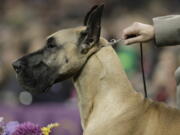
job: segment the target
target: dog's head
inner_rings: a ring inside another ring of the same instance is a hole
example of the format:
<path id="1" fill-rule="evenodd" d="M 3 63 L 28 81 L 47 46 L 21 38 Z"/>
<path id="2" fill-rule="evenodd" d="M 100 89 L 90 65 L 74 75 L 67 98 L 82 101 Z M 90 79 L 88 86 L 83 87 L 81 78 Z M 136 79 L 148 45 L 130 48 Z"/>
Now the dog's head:
<path id="1" fill-rule="evenodd" d="M 100 38 L 101 24 L 101 18 L 103 10 L 103 5 L 99 6 L 94 6 L 87 14 L 84 21 L 84 26 L 74 28 L 66 29 L 61 30 L 49 36 L 47 39 L 45 46 L 41 49 L 35 52 L 22 57 L 16 61 L 12 64 L 17 74 L 17 78 L 24 89 L 31 91 L 35 91 L 39 92 L 41 91 L 45 91 L 55 83 L 69 78 L 76 75 L 76 74 L 83 66 L 87 60 L 93 53 L 97 51 L 99 47 L 98 44 Z"/>

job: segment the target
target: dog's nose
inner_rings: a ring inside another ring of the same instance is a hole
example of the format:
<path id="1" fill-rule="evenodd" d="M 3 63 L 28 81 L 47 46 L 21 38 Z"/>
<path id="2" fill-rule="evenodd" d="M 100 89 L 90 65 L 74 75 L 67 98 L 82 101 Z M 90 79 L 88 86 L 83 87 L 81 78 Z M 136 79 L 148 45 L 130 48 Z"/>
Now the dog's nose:
<path id="1" fill-rule="evenodd" d="M 20 60 L 16 60 L 18 61 L 15 61 L 12 65 L 14 69 L 16 72 L 16 73 L 20 73 L 22 71 L 23 67 L 22 62 Z"/>

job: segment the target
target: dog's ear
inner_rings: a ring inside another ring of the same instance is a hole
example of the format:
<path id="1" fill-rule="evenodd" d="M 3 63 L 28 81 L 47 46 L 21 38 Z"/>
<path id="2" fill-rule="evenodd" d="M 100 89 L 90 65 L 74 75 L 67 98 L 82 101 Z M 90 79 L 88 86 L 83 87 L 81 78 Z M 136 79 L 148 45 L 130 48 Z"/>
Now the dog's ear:
<path id="1" fill-rule="evenodd" d="M 101 32 L 101 19 L 104 7 L 104 5 L 100 5 L 102 6 L 94 6 L 87 14 L 85 18 L 84 25 L 85 23 L 86 29 L 84 33 L 84 35 L 87 35 L 84 38 L 83 43 L 81 47 L 81 51 L 82 53 L 86 53 L 93 45 L 99 42 L 99 40 Z"/>
<path id="2" fill-rule="evenodd" d="M 86 26 L 89 18 L 91 14 L 94 10 L 97 10 L 95 9 L 99 6 L 97 5 L 95 5 L 95 7 L 94 5 L 86 15 L 84 19 L 84 25 Z"/>

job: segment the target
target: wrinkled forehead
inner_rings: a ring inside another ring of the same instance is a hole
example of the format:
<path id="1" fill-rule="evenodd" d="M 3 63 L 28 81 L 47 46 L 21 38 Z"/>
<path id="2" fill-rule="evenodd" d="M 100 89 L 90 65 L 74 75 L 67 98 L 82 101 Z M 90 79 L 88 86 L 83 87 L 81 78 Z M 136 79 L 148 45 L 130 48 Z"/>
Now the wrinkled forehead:
<path id="1" fill-rule="evenodd" d="M 80 27 L 73 28 L 63 29 L 56 32 L 47 37 L 47 39 L 51 38 L 51 37 L 55 38 L 57 42 L 65 43 L 68 42 L 75 42 L 77 41 L 79 36 L 81 32 L 85 30 L 87 28 L 84 26 L 78 26 Z"/>

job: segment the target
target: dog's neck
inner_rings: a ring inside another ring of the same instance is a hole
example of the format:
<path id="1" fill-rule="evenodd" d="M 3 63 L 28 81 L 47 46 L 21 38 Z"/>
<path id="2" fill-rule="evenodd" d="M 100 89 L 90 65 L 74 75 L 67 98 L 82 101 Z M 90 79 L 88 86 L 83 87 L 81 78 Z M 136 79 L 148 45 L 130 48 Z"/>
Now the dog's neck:
<path id="1" fill-rule="evenodd" d="M 111 46 L 101 48 L 98 52 L 91 56 L 83 68 L 80 74 L 74 82 L 74 84 L 77 90 L 78 98 L 78 102 L 80 110 L 81 120 L 83 128 L 86 128 L 91 122 L 93 126 L 98 125 L 99 122 L 104 122 L 108 120 L 126 112 L 129 107 L 134 106 L 140 102 L 140 96 L 133 89 L 121 65 L 117 56 Z"/>

